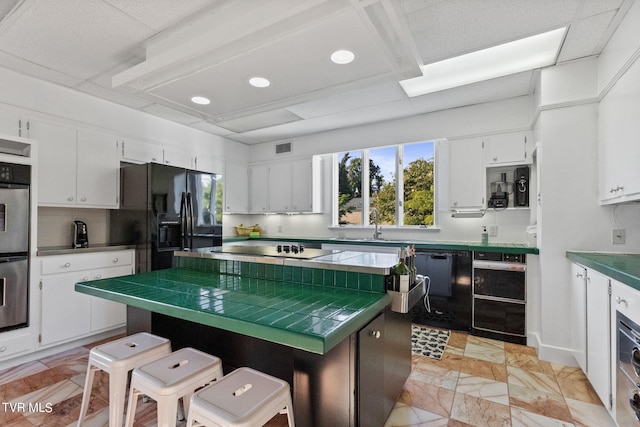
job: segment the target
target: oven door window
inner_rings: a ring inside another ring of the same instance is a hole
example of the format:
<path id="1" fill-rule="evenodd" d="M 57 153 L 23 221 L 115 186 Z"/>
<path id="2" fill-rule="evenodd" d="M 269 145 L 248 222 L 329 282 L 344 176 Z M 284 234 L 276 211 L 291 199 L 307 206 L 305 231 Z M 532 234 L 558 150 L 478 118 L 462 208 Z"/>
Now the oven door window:
<path id="1" fill-rule="evenodd" d="M 521 336 L 525 336 L 525 304 L 498 301 L 479 298 L 474 298 L 474 304 L 473 327 L 475 328 Z"/>
<path id="2" fill-rule="evenodd" d="M 474 294 L 525 301 L 525 273 L 520 271 L 512 271 L 488 269 L 478 268 L 474 268 Z"/>

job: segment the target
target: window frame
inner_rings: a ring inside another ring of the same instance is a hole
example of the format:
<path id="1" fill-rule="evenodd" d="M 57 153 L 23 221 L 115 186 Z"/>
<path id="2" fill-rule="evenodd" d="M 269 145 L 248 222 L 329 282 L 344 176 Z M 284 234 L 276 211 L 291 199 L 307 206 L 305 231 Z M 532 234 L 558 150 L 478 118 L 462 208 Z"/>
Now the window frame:
<path id="1" fill-rule="evenodd" d="M 370 157 L 369 151 L 386 147 L 395 147 L 395 172 L 396 224 L 384 225 L 385 229 L 391 228 L 399 230 L 417 229 L 430 230 L 439 230 L 438 201 L 440 197 L 437 183 L 439 171 L 438 162 L 438 139 L 427 139 L 418 141 L 348 150 L 332 153 L 332 167 L 331 210 L 331 223 L 330 228 L 351 229 L 360 229 L 369 228 L 374 225 L 367 213 L 371 210 L 370 199 L 370 190 L 369 185 L 370 171 L 368 166 Z M 433 148 L 433 221 L 433 225 L 404 225 L 404 147 L 408 145 L 419 144 L 422 143 L 431 143 Z M 361 152 L 362 172 L 361 180 L 363 187 L 366 182 L 367 188 L 361 188 L 362 198 L 362 212 L 361 224 L 339 224 L 339 173 L 338 160 L 340 155 L 348 152 Z"/>

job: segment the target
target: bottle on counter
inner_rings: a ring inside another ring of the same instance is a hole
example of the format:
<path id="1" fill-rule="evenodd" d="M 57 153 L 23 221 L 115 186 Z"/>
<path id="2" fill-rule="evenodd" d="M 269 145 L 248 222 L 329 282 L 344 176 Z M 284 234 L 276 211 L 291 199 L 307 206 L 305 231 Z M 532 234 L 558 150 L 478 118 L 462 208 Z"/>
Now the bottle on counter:
<path id="1" fill-rule="evenodd" d="M 400 259 L 398 263 L 395 267 L 395 273 L 398 280 L 400 292 L 409 292 L 410 270 L 407 264 L 407 252 L 405 248 L 401 248 L 400 253 Z"/>
<path id="2" fill-rule="evenodd" d="M 483 226 L 483 230 L 481 236 L 481 243 L 483 244 L 487 244 L 489 240 L 489 236 L 487 231 L 486 226 Z"/>

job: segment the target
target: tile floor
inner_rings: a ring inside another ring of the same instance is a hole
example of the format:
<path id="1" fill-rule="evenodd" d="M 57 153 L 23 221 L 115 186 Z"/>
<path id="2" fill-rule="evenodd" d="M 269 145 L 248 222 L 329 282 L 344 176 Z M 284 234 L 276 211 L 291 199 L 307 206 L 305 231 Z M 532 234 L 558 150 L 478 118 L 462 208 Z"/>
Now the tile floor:
<path id="1" fill-rule="evenodd" d="M 580 369 L 539 361 L 534 348 L 477 337 L 453 331 L 442 360 L 437 360 L 418 355 L 413 356 L 412 372 L 396 405 L 384 427 L 417 426 L 448 426 L 452 427 L 471 426 L 527 426 L 581 426 L 606 427 L 615 425 L 583 373 Z"/>
<path id="2" fill-rule="evenodd" d="M 413 369 L 397 404 L 387 422 L 385 427 L 416 426 L 604 426 L 615 426 L 580 369 L 539 361 L 532 348 L 472 336 L 454 331 L 441 361 L 417 355 L 413 357 Z M 58 426 L 76 426 L 89 350 L 95 343 L 0 372 L 0 425 L 5 427 Z M 87 426 L 107 426 L 107 375 L 97 374 Z M 135 427 L 155 426 L 155 402 L 138 404 Z M 286 417 L 280 415 L 267 424 L 271 427 L 286 426 Z M 41 402 L 40 407 L 34 407 L 33 402 Z"/>

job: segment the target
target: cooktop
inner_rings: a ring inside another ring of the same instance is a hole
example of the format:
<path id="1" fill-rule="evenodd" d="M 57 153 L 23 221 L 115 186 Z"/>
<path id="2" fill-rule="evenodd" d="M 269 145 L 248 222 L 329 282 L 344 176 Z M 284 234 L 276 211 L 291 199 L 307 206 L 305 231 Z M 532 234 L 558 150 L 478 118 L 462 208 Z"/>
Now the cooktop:
<path id="1" fill-rule="evenodd" d="M 306 259 L 311 259 L 340 252 L 337 250 L 332 250 L 312 248 L 306 248 L 301 245 L 288 245 L 266 246 L 247 246 L 238 245 L 234 246 L 224 246 L 215 252 L 225 253 L 275 257 Z"/>

